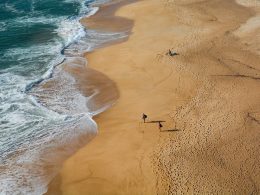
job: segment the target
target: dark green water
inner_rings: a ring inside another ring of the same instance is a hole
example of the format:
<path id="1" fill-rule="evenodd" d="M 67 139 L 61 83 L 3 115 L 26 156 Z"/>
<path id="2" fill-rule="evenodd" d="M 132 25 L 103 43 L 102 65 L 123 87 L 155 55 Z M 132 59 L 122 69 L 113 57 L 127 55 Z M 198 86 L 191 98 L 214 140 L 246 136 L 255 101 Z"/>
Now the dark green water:
<path id="1" fill-rule="evenodd" d="M 46 107 L 37 100 L 36 96 L 32 96 L 28 92 L 34 84 L 49 78 L 53 72 L 54 66 L 63 61 L 66 56 L 62 54 L 62 50 L 66 47 L 78 41 L 85 37 L 91 37 L 81 25 L 79 21 L 80 18 L 96 10 L 90 4 L 97 1 L 67 0 L 1 0 L 0 3 L 0 165 L 1 169 L 0 174 L 0 194 L 42 194 L 47 190 L 46 185 L 54 175 L 46 175 L 42 168 L 47 165 L 54 171 L 51 173 L 55 175 L 58 164 L 65 158 L 75 150 L 78 145 L 78 137 L 86 136 L 86 141 L 95 134 L 97 129 L 95 124 L 90 115 L 84 107 L 86 99 L 77 90 L 74 85 L 74 80 L 63 72 L 56 71 L 61 84 L 54 90 L 46 92 L 41 89 L 37 90 L 46 96 L 45 101 L 48 101 L 57 112 Z M 61 146 L 65 149 L 59 155 L 54 149 Z M 70 108 L 77 108 L 77 104 L 85 109 L 71 111 Z M 68 142 L 71 143 L 70 147 L 66 147 Z M 81 43 L 87 43 L 87 39 Z M 73 150 L 73 143 L 76 145 Z M 74 48 L 78 45 L 74 44 Z"/>

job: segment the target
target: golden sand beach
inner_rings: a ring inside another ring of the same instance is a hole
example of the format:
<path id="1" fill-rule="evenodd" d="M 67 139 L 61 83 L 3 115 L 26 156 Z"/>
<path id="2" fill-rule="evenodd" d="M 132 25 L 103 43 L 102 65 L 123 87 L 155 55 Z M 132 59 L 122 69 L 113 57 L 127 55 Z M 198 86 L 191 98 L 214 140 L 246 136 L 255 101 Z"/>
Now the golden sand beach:
<path id="1" fill-rule="evenodd" d="M 109 22 L 105 10 L 85 21 L 90 27 L 113 30 L 133 28 L 127 40 L 98 49 L 91 53 L 87 53 L 88 66 L 106 75 L 116 84 L 120 95 L 116 103 L 113 107 L 94 118 L 99 126 L 98 135 L 88 144 L 65 162 L 60 173 L 52 183 L 48 194 L 81 195 L 110 194 L 117 195 L 187 194 L 260 194 L 260 188 L 260 35 L 260 22 L 259 18 L 260 2 L 256 0 L 177 0 L 144 0 L 126 4 L 113 11 L 116 16 Z M 164 120 L 162 131 L 158 129 L 158 123 L 143 123 L 141 117 L 143 113 L 148 114 L 148 120 Z M 169 49 L 180 54 L 173 56 L 167 55 Z"/>

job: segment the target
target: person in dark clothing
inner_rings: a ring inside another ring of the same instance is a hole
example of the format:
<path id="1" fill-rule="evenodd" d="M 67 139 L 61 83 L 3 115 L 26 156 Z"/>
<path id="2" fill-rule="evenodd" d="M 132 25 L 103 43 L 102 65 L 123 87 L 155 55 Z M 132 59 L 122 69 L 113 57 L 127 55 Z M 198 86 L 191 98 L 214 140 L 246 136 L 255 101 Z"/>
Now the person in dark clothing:
<path id="1" fill-rule="evenodd" d="M 149 117 L 147 115 L 143 113 L 142 120 L 143 118 L 144 123 L 146 123 L 146 119 Z"/>
<path id="2" fill-rule="evenodd" d="M 159 129 L 161 132 L 161 129 L 163 126 L 160 121 L 159 124 Z"/>

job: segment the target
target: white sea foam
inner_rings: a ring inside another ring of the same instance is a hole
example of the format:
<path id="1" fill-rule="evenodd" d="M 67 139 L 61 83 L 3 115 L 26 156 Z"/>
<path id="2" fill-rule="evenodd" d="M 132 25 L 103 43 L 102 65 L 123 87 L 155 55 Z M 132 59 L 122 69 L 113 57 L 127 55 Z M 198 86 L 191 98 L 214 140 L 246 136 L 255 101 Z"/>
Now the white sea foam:
<path id="1" fill-rule="evenodd" d="M 4 22 L 0 22 L 0 32 L 3 31 L 7 30 L 6 29 L 6 23 Z"/>
<path id="2" fill-rule="evenodd" d="M 84 37 L 85 33 L 84 28 L 82 26 L 78 21 L 79 20 L 70 20 L 68 19 L 61 21 L 58 29 L 57 30 L 58 35 L 64 39 L 65 45 L 68 45 L 74 41 L 75 41 L 83 37 Z"/>
<path id="3" fill-rule="evenodd" d="M 1 145 L 0 156 L 1 171 L 0 178 L 0 194 L 43 194 L 47 189 L 47 185 L 57 172 L 60 164 L 70 155 L 84 145 L 94 137 L 97 131 L 96 123 L 92 120 L 90 116 L 82 105 L 86 105 L 84 97 L 72 86 L 74 81 L 69 75 L 65 76 L 60 73 L 58 77 L 62 78 L 61 82 L 64 84 L 70 84 L 72 88 L 61 88 L 58 90 L 67 94 L 58 94 L 59 98 L 69 97 L 73 101 L 75 106 L 81 106 L 81 110 L 69 110 L 66 108 L 59 113 L 54 109 L 49 109 L 41 104 L 35 97 L 21 92 L 28 82 L 21 77 L 10 73 L 4 73 L 1 75 L 0 96 L 0 107 L 1 113 L 0 121 L 1 125 L 0 134 L 1 134 L 0 141 Z M 64 99 L 60 99 L 65 105 L 54 106 L 61 107 L 66 106 L 68 100 Z M 45 93 L 51 95 L 56 95 L 46 90 Z M 49 167 L 47 173 L 45 167 Z M 10 85 L 3 85 L 8 82 Z M 54 101 L 48 99 L 50 103 Z M 35 88 L 36 90 L 41 88 Z"/>
<path id="4" fill-rule="evenodd" d="M 5 3 L 5 9 L 9 11 L 10 12 L 12 12 L 18 14 L 24 13 L 24 12 L 17 9 L 11 4 L 7 3 Z"/>
<path id="5" fill-rule="evenodd" d="M 101 32 L 93 30 L 88 30 L 88 29 L 84 32 L 86 32 L 85 36 L 71 44 L 71 45 L 64 50 L 64 54 L 67 56 L 81 56 L 86 52 L 87 52 L 91 51 L 108 42 L 113 42 L 111 41 L 122 39 L 128 37 L 127 32 Z"/>
<path id="6" fill-rule="evenodd" d="M 66 46 L 76 41 L 76 40 L 80 40 L 82 38 L 86 35 L 85 29 L 81 24 L 79 20 L 83 17 L 88 17 L 93 15 L 100 9 L 97 7 L 93 7 L 89 8 L 84 5 L 83 1 L 80 2 L 82 2 L 81 11 L 80 11 L 82 16 L 79 17 L 74 19 L 64 19 L 60 21 L 59 27 L 57 30 L 58 35 L 63 38 Z"/>
<path id="7" fill-rule="evenodd" d="M 60 67 L 54 67 L 65 59 L 67 63 L 73 64 L 73 66 L 84 66 L 87 62 L 84 58 L 80 57 L 84 52 L 92 50 L 101 44 L 121 38 L 127 37 L 126 33 L 99 32 L 85 29 L 79 22 L 80 18 L 87 14 L 89 16 L 95 14 L 99 8 L 85 6 L 84 1 L 80 1 L 82 5 L 79 18 L 71 18 L 59 17 L 51 19 L 40 17 L 29 18 L 25 16 L 25 20 L 15 21 L 18 26 L 29 25 L 36 22 L 59 25 L 59 27 L 56 32 L 61 37 L 45 44 L 23 48 L 14 48 L 7 50 L 2 58 L 24 61 L 24 67 L 15 66 L 1 71 L 0 76 L 0 141 L 1 145 L 0 154 L 0 194 L 43 194 L 47 189 L 47 185 L 57 172 L 59 167 L 64 160 L 92 139 L 97 134 L 97 128 L 96 124 L 91 117 L 102 112 L 112 105 L 107 105 L 95 111 L 88 112 L 87 102 L 99 92 L 97 89 L 90 97 L 84 97 L 77 88 L 75 79 Z M 36 58 L 43 64 L 49 64 L 46 66 L 26 66 L 26 61 L 29 55 L 32 60 Z M 59 53 L 64 46 L 64 55 Z M 26 72 L 28 77 L 23 76 Z"/>
<path id="8" fill-rule="evenodd" d="M 68 156 L 72 154 L 80 147 L 81 147 L 93 138 L 96 133 L 96 124 L 88 115 L 84 115 L 79 118 L 67 119 L 67 121 L 62 120 L 62 121 L 51 128 L 46 127 L 42 130 L 38 128 L 37 136 L 32 132 L 26 137 L 28 137 L 20 147 L 14 152 L 10 154 L 8 160 L 5 162 L 1 162 L 0 187 L 0 194 L 29 194 L 36 195 L 45 193 L 47 190 L 47 186 L 50 181 L 55 175 L 58 170 L 60 163 L 65 160 Z M 31 139 L 35 140 L 37 137 L 37 144 L 30 142 Z M 48 174 L 46 174 L 46 167 L 48 167 Z M 14 187 L 19 188 L 17 192 Z"/>

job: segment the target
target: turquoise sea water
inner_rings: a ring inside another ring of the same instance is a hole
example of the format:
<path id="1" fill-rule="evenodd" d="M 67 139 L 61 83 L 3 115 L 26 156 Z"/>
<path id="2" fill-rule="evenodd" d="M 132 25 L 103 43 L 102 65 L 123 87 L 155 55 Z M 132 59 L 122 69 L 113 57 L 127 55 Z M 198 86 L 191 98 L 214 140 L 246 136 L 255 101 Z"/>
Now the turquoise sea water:
<path id="1" fill-rule="evenodd" d="M 89 113 L 86 104 L 87 98 L 81 95 L 75 86 L 75 80 L 59 68 L 53 68 L 61 62 L 73 58 L 81 58 L 82 54 L 107 41 L 119 38 L 122 34 L 107 32 L 98 32 L 84 28 L 78 20 L 82 17 L 94 14 L 98 9 L 94 3 L 104 3 L 104 0 L 3 0 L 0 3 L 0 194 L 41 194 L 45 192 L 48 183 L 56 173 L 62 161 L 74 152 L 80 146 L 79 137 L 84 139 L 84 144 L 96 134 L 97 129 L 96 124 L 91 118 L 94 113 Z M 38 88 L 38 84 L 52 79 L 57 83 L 56 91 L 48 91 Z M 44 94 L 44 100 L 45 104 L 36 97 L 40 94 Z"/>

